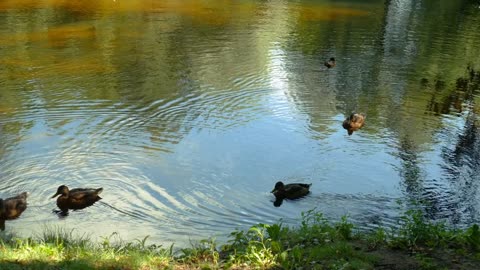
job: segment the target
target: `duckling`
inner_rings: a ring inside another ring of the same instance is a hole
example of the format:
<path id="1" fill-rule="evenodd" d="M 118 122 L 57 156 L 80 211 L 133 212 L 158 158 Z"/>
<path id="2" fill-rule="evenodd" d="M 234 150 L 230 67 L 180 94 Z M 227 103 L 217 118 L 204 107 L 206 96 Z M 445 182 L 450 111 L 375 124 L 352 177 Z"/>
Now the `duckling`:
<path id="1" fill-rule="evenodd" d="M 67 213 L 69 209 L 76 210 L 82 209 L 90 206 L 101 199 L 102 199 L 99 195 L 103 190 L 103 188 L 94 189 L 88 188 L 77 188 L 70 190 L 64 185 L 58 186 L 57 193 L 50 198 L 54 198 L 59 195 L 60 195 L 57 199 L 57 205 L 63 213 Z"/>
<path id="2" fill-rule="evenodd" d="M 327 68 L 331 68 L 335 67 L 336 63 L 334 56 L 333 58 L 332 56 L 329 60 L 324 63 L 324 64 Z"/>
<path id="3" fill-rule="evenodd" d="M 275 188 L 271 191 L 275 196 L 277 200 L 277 204 L 281 204 L 282 199 L 297 199 L 307 195 L 310 192 L 309 189 L 312 184 L 295 183 L 287 184 L 286 185 L 282 182 L 280 181 L 275 184 Z"/>
<path id="4" fill-rule="evenodd" d="M 27 201 L 28 193 L 24 192 L 16 196 L 5 199 L 0 199 L 0 230 L 5 230 L 5 220 L 10 220 L 18 218 L 23 212 L 27 207 Z"/>
<path id="5" fill-rule="evenodd" d="M 364 126 L 366 117 L 365 114 L 361 113 L 352 113 L 350 116 L 345 119 L 342 125 L 344 129 L 348 130 L 348 135 L 352 135 L 354 131 L 358 130 Z"/>

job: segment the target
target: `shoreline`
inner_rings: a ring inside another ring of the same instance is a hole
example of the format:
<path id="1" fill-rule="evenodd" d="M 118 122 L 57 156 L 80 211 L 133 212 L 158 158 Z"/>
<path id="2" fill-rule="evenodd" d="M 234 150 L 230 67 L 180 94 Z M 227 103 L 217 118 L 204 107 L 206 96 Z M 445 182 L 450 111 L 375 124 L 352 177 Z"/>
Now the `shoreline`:
<path id="1" fill-rule="evenodd" d="M 186 269 L 386 269 L 474 269 L 475 265 L 480 265 L 480 230 L 477 224 L 473 225 L 466 229 L 450 229 L 443 223 L 436 223 L 426 220 L 421 210 L 408 210 L 402 217 L 398 228 L 381 228 L 368 232 L 356 228 L 345 215 L 340 221 L 331 223 L 322 213 L 311 210 L 301 214 L 299 225 L 294 227 L 284 225 L 280 222 L 272 224 L 257 224 L 246 230 L 236 230 L 231 232 L 227 242 L 220 244 L 213 238 L 191 242 L 190 247 L 178 248 L 173 244 L 169 246 L 150 244 L 149 236 L 131 241 L 123 241 L 117 233 L 95 239 L 56 227 L 46 228 L 42 235 L 32 238 L 20 238 L 4 233 L 0 234 L 0 269 Z"/>

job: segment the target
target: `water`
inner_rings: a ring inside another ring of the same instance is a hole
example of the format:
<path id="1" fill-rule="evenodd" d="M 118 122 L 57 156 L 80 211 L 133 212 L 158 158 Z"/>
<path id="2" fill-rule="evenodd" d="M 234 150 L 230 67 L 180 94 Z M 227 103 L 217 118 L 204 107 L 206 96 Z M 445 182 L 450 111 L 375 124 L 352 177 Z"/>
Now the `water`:
<path id="1" fill-rule="evenodd" d="M 337 4 L 323 1 L 36 1 L 0 1 L 0 197 L 4 198 L 22 191 L 30 191 L 29 207 L 18 220 L 7 222 L 7 231 L 29 236 L 40 232 L 47 226 L 59 226 L 96 236 L 107 236 L 116 231 L 126 240 L 149 236 L 152 242 L 184 244 L 211 236 L 223 239 L 235 228 L 244 229 L 257 223 L 270 223 L 283 219 L 285 224 L 296 225 L 301 212 L 315 208 L 335 220 L 346 214 L 361 228 L 395 224 L 411 200 L 420 200 L 429 217 L 462 227 L 480 221 L 479 130 L 480 10 L 476 1 L 343 1 Z M 55 200 L 50 198 L 61 183 L 72 187 L 104 187 L 103 201 L 91 207 L 60 219 L 54 214 Z M 298 201 L 287 201 L 277 208 L 273 206 L 273 197 L 269 192 L 278 180 L 313 183 L 310 196 Z M 366 127 L 350 136 L 340 125 L 352 110 L 367 113 Z M 336 68 L 326 69 L 323 62 L 333 56 L 338 60 Z"/>

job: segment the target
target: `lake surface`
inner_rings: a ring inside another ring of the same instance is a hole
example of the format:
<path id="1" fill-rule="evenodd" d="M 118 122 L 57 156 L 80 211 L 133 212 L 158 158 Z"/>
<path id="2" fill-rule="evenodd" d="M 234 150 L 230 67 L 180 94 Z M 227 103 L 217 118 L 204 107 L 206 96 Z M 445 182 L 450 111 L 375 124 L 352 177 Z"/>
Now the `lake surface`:
<path id="1" fill-rule="evenodd" d="M 461 227 L 480 221 L 480 56 L 480 10 L 478 1 L 394 1 L 121 1 L 37 1 L 0 1 L 0 169 L 0 197 L 4 198 L 23 191 L 30 191 L 29 207 L 18 220 L 7 222 L 7 231 L 30 236 L 49 226 L 59 226 L 95 236 L 107 236 L 114 232 L 128 240 L 149 236 L 152 242 L 182 244 L 212 236 L 222 240 L 234 229 L 245 229 L 257 223 L 283 222 L 290 225 L 296 225 L 301 212 L 315 208 L 334 220 L 346 214 L 360 227 L 366 229 L 381 225 L 394 225 L 411 200 L 420 201 L 429 218 Z M 55 200 L 50 198 L 61 183 L 72 187 L 104 187 L 103 200 L 91 207 L 62 218 L 54 214 Z M 302 200 L 285 202 L 278 208 L 273 206 L 272 187 L 279 181 L 312 183 L 311 194 Z M 341 122 L 353 111 L 367 114 L 366 126 L 349 137 Z M 337 66 L 329 70 L 322 64 L 331 57 L 336 57 Z"/>

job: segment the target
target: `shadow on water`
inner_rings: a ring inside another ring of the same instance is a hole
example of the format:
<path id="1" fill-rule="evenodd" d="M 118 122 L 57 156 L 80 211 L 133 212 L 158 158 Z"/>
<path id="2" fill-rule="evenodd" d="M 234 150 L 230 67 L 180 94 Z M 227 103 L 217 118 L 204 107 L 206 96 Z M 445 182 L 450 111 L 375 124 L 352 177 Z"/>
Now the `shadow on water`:
<path id="1" fill-rule="evenodd" d="M 273 206 L 275 207 L 279 207 L 285 202 L 283 201 L 292 202 L 298 201 L 304 199 L 304 197 L 307 197 L 305 196 L 302 198 L 292 199 L 288 199 L 277 197 L 273 202 Z"/>
<path id="2" fill-rule="evenodd" d="M 455 195 L 458 198 L 456 203 L 452 204 L 451 213 L 459 212 L 467 216 L 463 218 L 463 221 L 472 222 L 478 221 L 479 215 L 477 207 L 477 203 L 480 196 L 480 180 L 478 172 L 480 171 L 480 141 L 479 139 L 480 129 L 479 125 L 478 104 L 474 104 L 477 99 L 480 92 L 480 73 L 469 66 L 468 71 L 469 76 L 466 78 L 458 78 L 455 88 L 457 92 L 454 97 L 446 100 L 451 103 L 451 107 L 458 103 L 462 104 L 459 113 L 463 112 L 465 114 L 465 120 L 463 125 L 457 133 L 456 138 L 452 136 L 453 147 L 447 146 L 442 149 L 442 154 L 445 164 L 443 168 L 451 185 L 455 187 L 457 191 Z M 462 223 L 461 218 L 456 218 L 455 223 Z"/>
<path id="3" fill-rule="evenodd" d="M 439 118 L 447 121 L 452 118 L 447 115 L 455 115 L 464 125 L 446 126 L 439 131 L 440 138 L 445 138 L 441 151 L 441 157 L 443 161 L 441 168 L 444 172 L 441 178 L 428 179 L 428 174 L 418 165 L 421 153 L 408 136 L 404 136 L 399 145 L 399 156 L 402 161 L 401 175 L 404 180 L 405 190 L 413 201 L 421 202 L 428 218 L 448 220 L 453 224 L 459 225 L 479 222 L 479 210 L 476 203 L 479 197 L 480 189 L 480 179 L 477 173 L 480 169 L 480 154 L 478 105 L 476 100 L 480 91 L 480 73 L 470 66 L 466 67 L 466 76 L 457 79 L 455 83 L 450 87 L 443 81 L 437 80 L 431 85 L 427 79 L 421 80 L 422 87 L 431 88 L 432 97 L 426 108 L 427 113 L 431 112 Z"/>
<path id="4" fill-rule="evenodd" d="M 281 198 L 277 198 L 273 203 L 274 206 L 276 207 L 280 207 L 282 204 L 284 200 L 284 199 Z"/>
<path id="5" fill-rule="evenodd" d="M 104 201 L 100 201 L 95 204 L 100 204 L 112 210 L 121 214 L 121 215 L 128 216 L 136 220 L 141 221 L 150 221 L 155 218 L 147 214 L 140 211 L 129 211 L 123 210 L 112 205 Z M 63 219 L 69 216 L 70 215 L 75 215 L 76 212 L 84 212 L 89 211 L 88 207 L 87 209 L 72 210 L 66 211 L 62 211 L 58 209 L 52 209 L 52 213 L 56 214 L 57 215 L 59 219 Z"/>
<path id="6" fill-rule="evenodd" d="M 140 211 L 129 211 L 123 210 L 112 205 L 111 205 L 104 201 L 101 201 L 96 204 L 100 204 L 105 206 L 113 210 L 114 211 L 121 213 L 123 215 L 128 216 L 135 219 L 139 221 L 151 221 L 153 217 L 147 214 Z"/>

